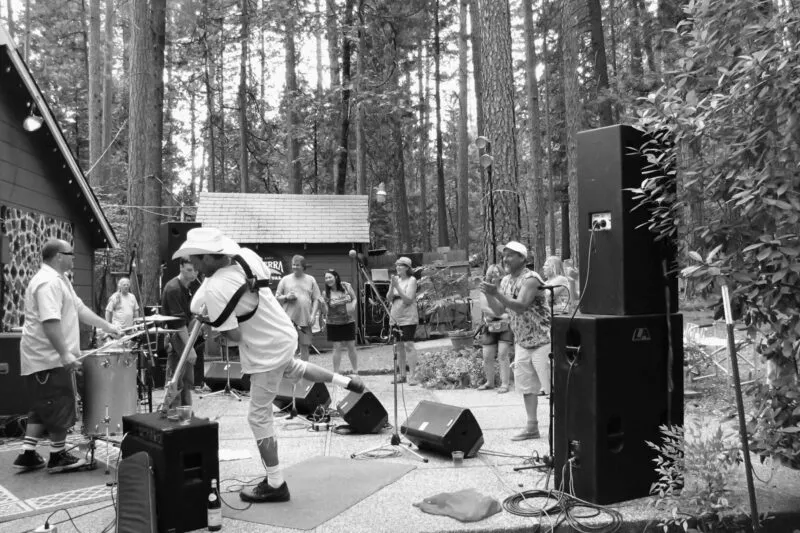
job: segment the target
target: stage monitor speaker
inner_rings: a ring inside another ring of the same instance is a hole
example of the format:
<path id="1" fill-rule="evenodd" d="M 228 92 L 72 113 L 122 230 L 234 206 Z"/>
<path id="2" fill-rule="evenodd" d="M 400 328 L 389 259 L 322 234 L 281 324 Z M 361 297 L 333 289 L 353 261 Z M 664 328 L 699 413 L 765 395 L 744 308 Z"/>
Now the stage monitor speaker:
<path id="1" fill-rule="evenodd" d="M 295 384 L 288 380 L 282 380 L 279 386 L 278 394 L 273 402 L 279 409 L 291 409 L 292 400 L 294 397 L 296 409 L 298 413 L 308 415 L 312 414 L 320 407 L 327 408 L 330 404 L 331 400 L 329 392 L 324 383 L 315 383 L 302 379 Z"/>
<path id="2" fill-rule="evenodd" d="M 3 392 L 3 400 L 0 404 L 0 416 L 14 416 L 27 415 L 30 407 L 30 400 L 25 378 L 20 375 L 21 370 L 20 353 L 20 334 L 0 334 L 0 388 Z"/>
<path id="3" fill-rule="evenodd" d="M 618 125 L 580 132 L 577 137 L 577 161 L 581 305 L 580 309 L 584 314 L 619 315 L 653 314 L 677 311 L 677 283 L 674 242 L 670 240 L 656 241 L 656 235 L 645 226 L 652 211 L 642 208 L 636 208 L 637 202 L 631 189 L 641 187 L 648 164 L 645 156 L 635 153 L 649 137 L 629 126 Z M 662 261 L 666 261 L 669 274 L 664 278 Z M 669 309 L 665 294 L 669 288 Z M 591 238 L 593 223 L 597 228 Z"/>
<path id="4" fill-rule="evenodd" d="M 555 486 L 574 486 L 575 496 L 602 505 L 648 496 L 651 485 L 657 478 L 654 460 L 656 454 L 645 442 L 661 442 L 660 424 L 683 425 L 683 322 L 681 314 L 672 314 L 668 319 L 666 315 L 598 316 L 553 317 L 554 358 L 554 452 Z M 668 355 L 671 347 L 671 363 Z"/>
<path id="5" fill-rule="evenodd" d="M 466 457 L 472 457 L 478 452 L 484 442 L 482 431 L 470 410 L 455 406 L 422 400 L 417 406 L 401 428 L 401 433 L 421 449 L 427 449 L 450 456 L 452 451 L 463 451 Z"/>
<path id="6" fill-rule="evenodd" d="M 359 433 L 363 434 L 372 433 L 379 433 L 386 424 L 388 420 L 388 414 L 386 410 L 372 392 L 366 391 L 361 394 L 351 391 L 337 404 L 337 410 L 354 433 Z"/>
<path id="7" fill-rule="evenodd" d="M 161 417 L 159 412 L 123 416 L 123 431 L 125 435 L 120 447 L 123 459 L 143 450 L 149 454 L 152 461 L 156 484 L 156 504 L 158 519 L 158 529 L 159 533 L 184 532 L 205 528 L 207 524 L 207 498 L 211 488 L 211 479 L 219 479 L 218 442 L 218 424 L 204 419 L 193 418 L 187 426 Z"/>
<path id="8" fill-rule="evenodd" d="M 205 371 L 205 375 L 203 381 L 207 387 L 213 391 L 223 390 L 227 382 L 228 374 L 228 364 L 230 367 L 230 382 L 231 388 L 241 391 L 250 391 L 250 378 L 248 374 L 242 374 L 241 363 L 237 362 L 224 363 L 226 362 L 212 362 Z"/>
<path id="9" fill-rule="evenodd" d="M 159 238 L 159 253 L 160 261 L 164 266 L 162 273 L 162 285 L 167 284 L 165 283 L 179 274 L 179 265 L 178 260 L 173 260 L 172 256 L 186 239 L 186 235 L 190 229 L 196 228 L 202 225 L 197 222 L 192 222 L 170 221 L 161 224 Z"/>

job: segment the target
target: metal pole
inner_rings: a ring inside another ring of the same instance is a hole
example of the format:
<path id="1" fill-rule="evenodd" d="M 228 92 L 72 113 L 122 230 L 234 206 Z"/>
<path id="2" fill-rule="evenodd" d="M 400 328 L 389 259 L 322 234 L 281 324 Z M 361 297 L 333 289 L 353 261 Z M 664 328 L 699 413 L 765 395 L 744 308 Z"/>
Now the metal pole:
<path id="1" fill-rule="evenodd" d="M 758 533 L 760 529 L 750 456 L 743 402 L 734 335 L 734 326 L 730 303 L 729 287 L 724 283 L 721 288 L 727 331 L 727 339 L 728 349 L 731 360 L 731 372 L 734 383 L 734 389 L 737 407 L 739 431 L 746 472 L 746 479 L 748 490 L 753 532 Z"/>
<path id="2" fill-rule="evenodd" d="M 487 169 L 487 173 L 489 188 L 490 221 L 491 238 L 492 246 L 492 252 L 493 264 L 497 263 L 495 224 L 495 213 L 493 195 L 493 189 L 492 164 Z"/>

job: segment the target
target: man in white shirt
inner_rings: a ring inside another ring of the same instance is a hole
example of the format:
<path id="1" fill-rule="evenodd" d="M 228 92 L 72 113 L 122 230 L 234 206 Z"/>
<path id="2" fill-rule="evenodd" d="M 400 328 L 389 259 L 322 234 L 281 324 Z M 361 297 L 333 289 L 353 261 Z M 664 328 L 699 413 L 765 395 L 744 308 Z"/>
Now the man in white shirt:
<path id="1" fill-rule="evenodd" d="M 20 345 L 21 375 L 25 377 L 31 399 L 31 408 L 22 450 L 13 464 L 16 469 L 31 470 L 45 467 L 45 461 L 36 451 L 36 444 L 46 434 L 50 435 L 51 451 L 47 466 L 50 473 L 73 471 L 87 462 L 65 451 L 66 432 L 76 421 L 75 391 L 72 371 L 81 366 L 77 358 L 80 354 L 79 322 L 99 328 L 114 336 L 122 334 L 119 329 L 94 313 L 77 296 L 65 273 L 72 269 L 74 253 L 71 244 L 62 240 L 49 240 L 42 248 L 42 266 L 28 284 L 25 294 L 25 317 Z"/>
<path id="2" fill-rule="evenodd" d="M 128 328 L 133 325 L 134 319 L 139 316 L 140 312 L 139 306 L 135 296 L 130 292 L 131 282 L 129 278 L 124 277 L 119 280 L 117 287 L 117 291 L 109 297 L 108 303 L 105 312 L 105 317 L 107 321 L 121 328 Z"/>
<path id="3" fill-rule="evenodd" d="M 299 331 L 298 340 L 300 358 L 306 362 L 309 358 L 309 348 L 312 343 L 312 326 L 317 318 L 318 309 L 321 293 L 315 278 L 305 273 L 306 267 L 305 257 L 296 254 L 292 259 L 292 269 L 293 273 L 283 277 L 276 288 L 275 296 L 282 305 L 284 310 Z"/>
<path id="4" fill-rule="evenodd" d="M 240 493 L 241 499 L 248 502 L 274 502 L 289 501 L 290 494 L 279 465 L 272 406 L 282 379 L 287 379 L 295 383 L 301 379 L 316 382 L 331 383 L 359 393 L 364 391 L 364 383 L 356 376 L 349 378 L 294 357 L 298 338 L 296 328 L 268 287 L 253 290 L 245 290 L 232 312 L 225 319 L 223 311 L 246 281 L 245 270 L 231 258 L 237 255 L 243 259 L 258 280 L 268 280 L 270 275 L 261 258 L 253 251 L 239 246 L 216 229 L 203 227 L 190 230 L 187 234 L 187 239 L 172 258 L 189 257 L 197 270 L 206 276 L 203 284 L 192 300 L 191 311 L 199 315 L 204 307 L 213 328 L 238 345 L 243 373 L 249 374 L 251 385 L 248 419 L 268 476 L 256 486 L 244 488 Z"/>

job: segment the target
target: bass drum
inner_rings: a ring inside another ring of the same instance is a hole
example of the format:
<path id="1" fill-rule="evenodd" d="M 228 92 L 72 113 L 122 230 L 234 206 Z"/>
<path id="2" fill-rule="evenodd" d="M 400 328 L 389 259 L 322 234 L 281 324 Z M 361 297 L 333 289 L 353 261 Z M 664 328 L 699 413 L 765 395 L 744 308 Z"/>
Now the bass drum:
<path id="1" fill-rule="evenodd" d="M 84 378 L 83 431 L 86 435 L 105 435 L 107 429 L 109 435 L 122 435 L 122 417 L 135 414 L 137 407 L 137 394 L 136 385 L 137 371 L 136 358 L 130 351 L 121 349 L 101 352 L 84 358 L 82 366 Z"/>

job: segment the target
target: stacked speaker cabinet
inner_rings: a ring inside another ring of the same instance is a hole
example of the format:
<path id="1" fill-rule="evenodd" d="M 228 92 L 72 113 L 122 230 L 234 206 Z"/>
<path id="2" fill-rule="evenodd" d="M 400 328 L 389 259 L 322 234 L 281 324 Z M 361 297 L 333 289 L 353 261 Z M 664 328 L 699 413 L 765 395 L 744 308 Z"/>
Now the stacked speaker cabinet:
<path id="1" fill-rule="evenodd" d="M 146 413 L 123 417 L 123 431 L 125 435 L 120 447 L 123 459 L 143 450 L 151 456 L 156 485 L 156 503 L 159 533 L 180 533 L 205 528 L 207 524 L 207 499 L 211 486 L 211 479 L 219 479 L 218 444 L 218 424 L 204 419 L 193 418 L 187 426 L 160 417 L 160 413 Z"/>
<path id="2" fill-rule="evenodd" d="M 173 221 L 161 223 L 159 238 L 159 248 L 160 262 L 164 267 L 162 273 L 162 285 L 167 284 L 165 283 L 179 274 L 179 264 L 177 260 L 173 260 L 172 256 L 185 241 L 187 232 L 202 225 L 196 222 L 188 222 Z"/>
<path id="3" fill-rule="evenodd" d="M 682 315 L 674 315 L 598 316 L 555 317 L 553 323 L 554 347 L 554 441 L 556 486 L 570 487 L 570 478 L 578 497 L 599 504 L 608 504 L 648 495 L 651 484 L 657 477 L 652 460 L 656 453 L 645 443 L 660 441 L 659 424 L 683 425 L 682 340 Z"/>
<path id="4" fill-rule="evenodd" d="M 629 126 L 618 125 L 580 132 L 577 137 L 578 201 L 581 303 L 580 311 L 587 314 L 629 315 L 677 312 L 677 280 L 674 261 L 674 243 L 656 240 L 656 235 L 645 226 L 651 213 L 648 209 L 636 208 L 637 202 L 631 189 L 640 188 L 648 170 L 647 160 L 639 151 L 648 138 L 641 132 Z M 668 276 L 664 278 L 662 261 L 667 262 Z M 594 224 L 596 229 L 590 239 L 590 231 Z M 668 288 L 669 300 L 665 296 Z"/>
<path id="5" fill-rule="evenodd" d="M 652 211 L 638 206 L 632 190 L 640 187 L 650 169 L 642 148 L 653 147 L 650 137 L 629 126 L 613 126 L 578 133 L 578 196 L 581 304 L 578 316 L 553 318 L 554 467 L 557 486 L 573 487 L 576 496 L 601 505 L 646 496 L 655 477 L 654 451 L 645 443 L 661 441 L 660 424 L 683 425 L 682 339 L 683 317 L 677 313 L 677 288 L 674 241 L 660 240 L 646 227 Z"/>

